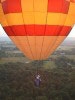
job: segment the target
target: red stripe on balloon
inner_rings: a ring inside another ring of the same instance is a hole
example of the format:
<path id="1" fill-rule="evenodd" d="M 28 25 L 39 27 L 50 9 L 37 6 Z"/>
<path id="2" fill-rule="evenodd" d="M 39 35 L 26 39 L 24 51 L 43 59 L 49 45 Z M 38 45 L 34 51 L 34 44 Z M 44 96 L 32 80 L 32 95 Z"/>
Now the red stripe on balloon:
<path id="1" fill-rule="evenodd" d="M 5 14 L 10 13 L 18 13 L 22 12 L 21 5 L 21 0 L 6 0 L 3 2 L 2 3 L 3 10 Z"/>
<path id="2" fill-rule="evenodd" d="M 59 13 L 57 12 L 62 13 L 68 13 L 69 7 L 70 2 L 66 0 L 48 0 L 48 12 L 54 12 Z M 5 14 L 12 13 L 18 13 L 22 12 L 22 11 L 21 7 L 22 9 L 21 0 L 6 0 L 2 2 L 3 9 Z M 40 0 L 40 2 L 41 2 L 41 1 Z M 30 3 L 30 2 L 29 1 L 29 3 Z"/>
<path id="3" fill-rule="evenodd" d="M 72 28 L 70 27 L 72 26 L 63 26 L 53 25 L 55 26 L 50 25 L 46 25 L 46 28 L 45 25 L 34 25 L 36 26 L 32 25 L 24 25 L 26 26 L 22 25 L 18 25 L 16 26 L 8 26 L 4 27 L 4 28 L 6 32 L 9 36 L 27 36 L 25 35 L 32 36 L 59 36 L 60 33 L 60 36 L 67 36 Z"/>
<path id="4" fill-rule="evenodd" d="M 64 13 L 68 13 L 69 7 L 70 2 L 66 0 L 48 0 L 48 12 L 55 12 Z"/>

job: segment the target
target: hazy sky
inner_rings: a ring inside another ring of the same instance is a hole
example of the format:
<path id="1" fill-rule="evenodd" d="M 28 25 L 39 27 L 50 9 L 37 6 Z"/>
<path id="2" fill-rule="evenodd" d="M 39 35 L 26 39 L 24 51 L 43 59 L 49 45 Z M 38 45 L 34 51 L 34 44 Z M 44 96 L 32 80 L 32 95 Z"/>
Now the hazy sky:
<path id="1" fill-rule="evenodd" d="M 75 37 L 75 24 L 69 35 L 67 36 L 70 37 Z M 7 36 L 2 27 L 1 26 L 0 24 L 0 37 L 5 36 Z"/>

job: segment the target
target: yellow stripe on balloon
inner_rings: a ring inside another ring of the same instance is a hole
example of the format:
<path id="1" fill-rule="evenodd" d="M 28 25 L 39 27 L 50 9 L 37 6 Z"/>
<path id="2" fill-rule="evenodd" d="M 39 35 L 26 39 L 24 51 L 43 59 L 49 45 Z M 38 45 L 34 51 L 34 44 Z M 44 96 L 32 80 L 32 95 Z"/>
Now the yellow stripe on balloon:
<path id="1" fill-rule="evenodd" d="M 67 14 L 59 13 L 48 13 L 47 24 L 50 25 L 64 25 L 64 24 Z"/>
<path id="2" fill-rule="evenodd" d="M 27 24 L 34 24 L 34 12 L 24 12 L 23 15 L 24 23 Z"/>
<path id="3" fill-rule="evenodd" d="M 2 9 L 2 5 L 0 3 L 0 24 L 2 24 L 2 26 L 8 26 L 6 20 Z"/>
<path id="4" fill-rule="evenodd" d="M 46 23 L 46 19 L 47 13 L 35 12 L 24 12 L 23 15 L 24 23 L 28 25 L 29 24 L 36 24 L 45 25 Z"/>
<path id="5" fill-rule="evenodd" d="M 11 25 L 22 25 L 23 24 L 23 19 L 24 19 L 25 24 L 27 24 L 28 25 L 29 24 L 30 25 L 30 24 L 34 24 L 35 21 L 35 24 L 44 25 L 46 24 L 46 13 L 41 13 L 39 12 L 37 13 L 36 11 L 34 14 L 33 12 L 25 12 L 22 17 L 22 13 L 10 13 L 10 14 L 7 14 L 5 16 L 9 24 L 11 26 Z M 67 14 L 61 14 L 61 13 L 48 13 L 48 17 L 47 17 L 47 25 L 64 25 L 64 21 L 67 15 Z M 34 15 L 35 15 L 35 18 L 34 18 Z M 68 26 L 68 23 L 67 26 Z M 35 20 L 34 20 L 35 19 Z"/>
<path id="6" fill-rule="evenodd" d="M 74 16 L 72 15 L 68 15 L 66 21 L 64 25 L 66 26 L 69 25 L 67 26 L 72 26 L 72 28 L 75 23 L 75 14 Z"/>
<path id="7" fill-rule="evenodd" d="M 7 21 L 11 27 L 12 24 L 13 25 L 22 25 L 23 23 L 22 13 L 9 13 L 11 14 L 6 14 L 5 16 L 7 20 Z"/>
<path id="8" fill-rule="evenodd" d="M 10 26 L 15 25 L 21 25 L 25 24 L 28 25 L 32 24 L 45 25 L 46 23 L 46 15 L 47 17 L 47 21 L 47 25 L 64 25 L 64 21 L 65 23 L 65 25 L 68 26 L 73 26 L 73 25 L 75 21 L 75 14 L 71 15 L 73 14 L 70 14 L 66 15 L 68 14 L 58 13 L 49 13 L 48 12 L 48 17 L 47 14 L 47 13 L 35 12 L 25 12 L 22 16 L 22 13 L 15 13 L 5 14 L 5 15 L 5 17 Z M 1 13 L 0 18 L 1 20 L 2 18 L 1 22 L 3 26 L 7 26 L 7 25 L 4 18 L 1 16 L 4 15 L 3 13 Z M 2 9 L 1 6 L 0 4 L 0 9 Z M 66 23 L 65 21 L 66 19 Z"/>
<path id="9" fill-rule="evenodd" d="M 47 13 L 35 12 L 35 24 L 39 24 L 44 25 L 46 24 L 46 21 Z"/>

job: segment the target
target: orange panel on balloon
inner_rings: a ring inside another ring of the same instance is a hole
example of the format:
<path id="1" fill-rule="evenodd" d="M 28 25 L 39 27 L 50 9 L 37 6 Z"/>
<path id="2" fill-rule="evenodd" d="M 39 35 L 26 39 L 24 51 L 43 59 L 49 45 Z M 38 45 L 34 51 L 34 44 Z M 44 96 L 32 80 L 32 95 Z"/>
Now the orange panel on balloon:
<path id="1" fill-rule="evenodd" d="M 34 11 L 37 12 L 47 12 L 48 6 L 48 1 L 50 0 L 34 0 Z"/>
<path id="2" fill-rule="evenodd" d="M 40 59 L 43 59 L 45 55 L 45 54 L 47 51 L 47 49 L 52 47 L 55 40 L 56 40 L 57 36 L 44 36 L 43 45 L 42 46 L 42 50 L 40 55 Z"/>
<path id="3" fill-rule="evenodd" d="M 26 36 L 24 37 L 18 36 L 14 37 L 16 36 L 10 36 L 10 37 L 16 45 L 24 54 L 26 56 L 30 59 L 34 59 L 34 58 L 30 50 L 30 47 Z"/>
<path id="4" fill-rule="evenodd" d="M 57 36 L 56 42 L 55 43 L 51 49 L 49 48 L 48 50 L 43 57 L 44 58 L 46 58 L 47 59 L 57 48 L 63 41 L 66 37 L 67 36 Z"/>
<path id="5" fill-rule="evenodd" d="M 34 11 L 34 0 L 21 0 L 21 7 L 23 12 L 30 12 Z"/>
<path id="6" fill-rule="evenodd" d="M 36 56 L 37 54 L 36 59 L 39 60 L 40 60 L 41 52 L 42 52 L 43 40 L 43 36 L 36 36 Z"/>

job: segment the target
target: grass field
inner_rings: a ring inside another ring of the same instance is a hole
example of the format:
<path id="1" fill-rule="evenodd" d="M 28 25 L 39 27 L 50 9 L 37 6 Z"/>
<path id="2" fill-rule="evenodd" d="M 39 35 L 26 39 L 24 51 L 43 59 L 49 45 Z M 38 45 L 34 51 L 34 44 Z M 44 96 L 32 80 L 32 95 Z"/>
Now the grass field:
<path id="1" fill-rule="evenodd" d="M 43 67 L 46 69 L 51 69 L 56 67 L 55 63 L 53 61 L 49 61 L 45 63 Z"/>
<path id="2" fill-rule="evenodd" d="M 66 57 L 70 59 L 75 60 L 75 55 L 66 55 Z"/>
<path id="3" fill-rule="evenodd" d="M 56 50 L 70 50 L 74 48 L 74 46 L 61 46 Z"/>
<path id="4" fill-rule="evenodd" d="M 12 63 L 18 62 L 25 63 L 29 61 L 27 58 L 23 57 L 10 57 L 6 58 L 3 58 L 0 60 L 0 64 L 5 63 L 14 62 Z"/>

